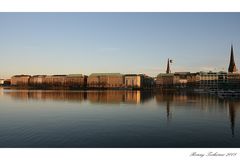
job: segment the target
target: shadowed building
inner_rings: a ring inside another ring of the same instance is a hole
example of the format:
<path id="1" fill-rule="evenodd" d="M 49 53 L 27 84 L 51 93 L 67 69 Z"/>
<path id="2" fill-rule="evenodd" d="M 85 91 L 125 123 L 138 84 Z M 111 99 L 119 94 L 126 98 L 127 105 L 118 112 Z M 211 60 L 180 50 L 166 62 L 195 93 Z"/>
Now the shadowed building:
<path id="1" fill-rule="evenodd" d="M 178 78 L 171 73 L 166 74 L 164 73 L 160 74 L 159 73 L 156 79 L 156 87 L 159 88 L 169 88 L 167 89 L 173 88 L 176 83 L 176 82 Z"/>
<path id="2" fill-rule="evenodd" d="M 5 79 L 4 82 L 4 86 L 8 86 L 11 85 L 11 79 Z"/>
<path id="3" fill-rule="evenodd" d="M 174 85 L 176 80 L 173 73 L 172 75 L 171 73 L 170 66 L 170 62 L 168 58 L 167 65 L 166 73 L 161 73 L 157 75 L 156 80 L 156 87 L 159 88 L 171 88 L 173 87 L 173 83 Z"/>

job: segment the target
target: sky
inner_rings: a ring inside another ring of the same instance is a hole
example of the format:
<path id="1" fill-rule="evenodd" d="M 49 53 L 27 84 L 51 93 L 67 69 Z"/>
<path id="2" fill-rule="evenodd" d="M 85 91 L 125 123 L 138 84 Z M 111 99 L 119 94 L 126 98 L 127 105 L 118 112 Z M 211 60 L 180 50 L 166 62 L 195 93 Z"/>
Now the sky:
<path id="1" fill-rule="evenodd" d="M 178 72 L 187 71 L 191 72 L 206 71 L 227 71 L 230 57 L 230 47 L 232 43 L 234 47 L 235 60 L 237 67 L 240 67 L 240 13 L 159 13 L 154 13 L 0 13 L 0 78 L 8 78 L 13 75 L 22 74 L 38 75 L 41 74 L 84 74 L 113 72 L 125 74 L 130 73 L 143 73 L 152 76 L 157 76 L 157 74 L 166 72 L 166 66 L 168 58 L 172 59 L 171 72 Z"/>

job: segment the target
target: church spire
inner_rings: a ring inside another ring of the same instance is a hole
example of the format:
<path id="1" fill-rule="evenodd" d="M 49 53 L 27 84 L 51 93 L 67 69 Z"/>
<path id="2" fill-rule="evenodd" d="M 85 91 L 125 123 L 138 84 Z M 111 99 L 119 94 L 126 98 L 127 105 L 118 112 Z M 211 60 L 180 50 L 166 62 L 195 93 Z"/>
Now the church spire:
<path id="1" fill-rule="evenodd" d="M 234 58 L 233 45 L 231 45 L 231 51 L 230 62 L 228 70 L 228 72 L 232 72 L 231 73 L 238 71 L 237 70 L 235 63 Z"/>
<path id="2" fill-rule="evenodd" d="M 171 73 L 170 67 L 170 63 L 168 58 L 167 67 L 166 73 L 168 74 Z"/>

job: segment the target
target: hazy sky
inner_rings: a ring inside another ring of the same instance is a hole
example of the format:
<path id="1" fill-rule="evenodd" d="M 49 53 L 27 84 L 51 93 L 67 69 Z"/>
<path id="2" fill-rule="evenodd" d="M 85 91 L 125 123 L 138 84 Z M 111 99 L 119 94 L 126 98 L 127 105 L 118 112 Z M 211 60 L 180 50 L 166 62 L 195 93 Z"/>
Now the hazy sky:
<path id="1" fill-rule="evenodd" d="M 165 72 L 166 66 L 167 58 L 173 59 L 172 72 L 183 71 L 190 71 L 192 72 L 214 70 L 212 71 L 227 70 L 229 64 L 230 46 L 233 42 L 234 48 L 236 65 L 240 68 L 240 13 L 0 13 L 0 76 L 4 78 L 17 74 L 61 74 L 82 73 L 87 75 L 94 72 L 144 73 L 154 77 L 161 72 Z"/>

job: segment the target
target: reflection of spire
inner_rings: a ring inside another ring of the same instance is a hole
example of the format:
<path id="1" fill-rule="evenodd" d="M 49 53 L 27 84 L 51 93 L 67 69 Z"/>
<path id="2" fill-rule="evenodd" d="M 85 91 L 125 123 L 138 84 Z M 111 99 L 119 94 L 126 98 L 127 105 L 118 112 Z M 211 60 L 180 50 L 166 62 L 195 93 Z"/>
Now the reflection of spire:
<path id="1" fill-rule="evenodd" d="M 166 107 L 167 115 L 167 120 L 169 121 L 171 119 L 170 110 L 170 103 L 171 102 L 167 101 L 167 109 Z"/>
<path id="2" fill-rule="evenodd" d="M 232 135 L 234 138 L 234 134 L 235 122 L 235 107 L 233 102 L 229 102 L 229 113 L 231 124 Z"/>
<path id="3" fill-rule="evenodd" d="M 231 51 L 230 62 L 228 70 L 228 72 L 231 72 L 232 73 L 237 71 L 236 64 L 235 66 L 234 56 L 233 47 L 231 44 Z"/>
<path id="4" fill-rule="evenodd" d="M 171 73 L 170 67 L 170 63 L 168 58 L 167 67 L 166 73 L 168 74 Z"/>

